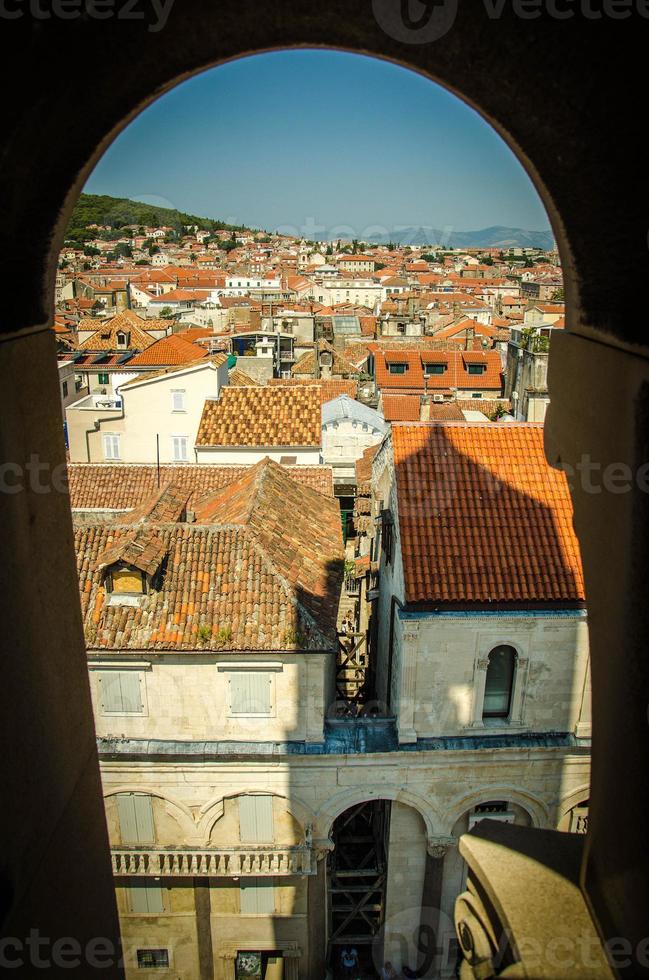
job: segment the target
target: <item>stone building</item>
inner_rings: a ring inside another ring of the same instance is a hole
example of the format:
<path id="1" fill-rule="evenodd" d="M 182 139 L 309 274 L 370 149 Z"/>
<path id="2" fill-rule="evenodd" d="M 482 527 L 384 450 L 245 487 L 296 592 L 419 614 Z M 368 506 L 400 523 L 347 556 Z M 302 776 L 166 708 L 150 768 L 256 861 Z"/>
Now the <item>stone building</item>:
<path id="1" fill-rule="evenodd" d="M 538 427 L 458 426 L 435 425 L 397 426 L 374 455 L 371 500 L 382 530 L 371 544 L 382 567 L 369 631 L 376 630 L 373 669 L 355 711 L 341 703 L 337 682 L 341 661 L 336 619 L 342 576 L 340 514 L 330 479 L 305 466 L 283 467 L 267 459 L 251 467 L 164 467 L 162 489 L 151 488 L 154 467 L 71 467 L 81 594 L 108 823 L 128 977 L 158 958 L 159 976 L 234 978 L 243 955 L 259 956 L 283 977 L 319 978 L 351 939 L 366 966 L 417 964 L 428 975 L 454 976 L 456 952 L 451 910 L 467 874 L 456 846 L 459 835 L 484 816 L 532 827 L 576 827 L 588 798 L 589 752 L 586 626 L 578 555 L 569 528 L 570 511 L 563 477 L 549 470 L 541 457 Z M 471 608 L 429 609 L 418 594 L 410 604 L 414 556 L 453 606 L 449 591 L 467 570 L 463 540 L 491 522 L 518 544 L 517 551 L 497 541 L 481 555 L 483 582 L 507 566 L 524 584 L 486 609 L 482 593 Z M 452 447 L 482 457 L 494 473 L 484 504 L 485 473 L 475 465 L 461 471 L 445 521 L 457 529 L 450 539 L 457 572 L 431 547 L 417 549 L 411 522 L 428 534 L 442 503 L 424 469 L 448 461 Z M 526 569 L 539 560 L 538 535 L 550 530 L 549 512 L 561 520 L 554 564 L 539 570 L 543 598 L 526 595 Z M 491 656 L 507 647 L 513 651 L 514 675 L 510 693 L 489 680 Z M 423 928 L 435 930 L 437 953 L 425 964 L 418 952 Z M 414 466 L 422 482 L 417 500 L 410 499 L 409 466 Z M 513 506 L 524 489 L 537 493 L 530 511 Z M 100 512 L 109 500 L 121 513 Z M 121 494 L 111 491 L 122 469 Z"/>

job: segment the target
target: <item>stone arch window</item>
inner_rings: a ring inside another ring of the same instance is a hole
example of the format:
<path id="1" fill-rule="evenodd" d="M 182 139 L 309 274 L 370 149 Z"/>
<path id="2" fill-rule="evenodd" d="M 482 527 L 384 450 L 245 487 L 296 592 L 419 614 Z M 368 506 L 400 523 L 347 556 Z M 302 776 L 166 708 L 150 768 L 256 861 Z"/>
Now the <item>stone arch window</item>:
<path id="1" fill-rule="evenodd" d="M 516 649 L 509 645 L 499 645 L 491 650 L 488 657 L 482 713 L 482 719 L 506 719 L 510 717 L 512 706 L 517 657 Z"/>

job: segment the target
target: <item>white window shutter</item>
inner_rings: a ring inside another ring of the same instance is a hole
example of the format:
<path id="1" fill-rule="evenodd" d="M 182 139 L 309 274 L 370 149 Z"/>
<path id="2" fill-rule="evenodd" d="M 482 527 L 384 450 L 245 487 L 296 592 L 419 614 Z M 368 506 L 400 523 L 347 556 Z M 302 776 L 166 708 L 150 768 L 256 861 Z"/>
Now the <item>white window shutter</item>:
<path id="1" fill-rule="evenodd" d="M 172 405 L 173 411 L 184 411 L 184 407 L 185 391 L 172 391 Z"/>

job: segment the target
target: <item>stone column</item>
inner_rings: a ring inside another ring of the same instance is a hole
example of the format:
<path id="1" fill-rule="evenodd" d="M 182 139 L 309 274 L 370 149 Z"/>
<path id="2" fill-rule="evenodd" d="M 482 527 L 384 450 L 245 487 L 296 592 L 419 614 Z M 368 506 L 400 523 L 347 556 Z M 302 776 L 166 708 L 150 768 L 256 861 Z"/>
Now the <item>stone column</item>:
<path id="1" fill-rule="evenodd" d="M 474 672 L 474 683 L 472 713 L 471 727 L 484 727 L 482 716 L 486 679 L 486 674 L 489 664 L 488 658 L 483 658 L 476 661 Z"/>
<path id="2" fill-rule="evenodd" d="M 237 952 L 229 950 L 221 954 L 222 968 L 222 974 L 223 980 L 236 980 L 236 974 L 235 969 Z"/>
<path id="3" fill-rule="evenodd" d="M 308 927 L 308 942 L 307 959 L 310 977 L 324 977 L 326 970 L 326 950 L 328 925 L 327 920 L 326 889 L 326 851 L 317 850 L 315 855 L 317 863 L 317 874 L 308 876 L 307 888 L 308 894 L 307 919 Z"/>
<path id="4" fill-rule="evenodd" d="M 416 742 L 415 720 L 416 677 L 418 629 L 410 623 L 402 631 L 399 663 L 393 665 L 400 668 L 398 710 L 398 737 L 400 743 Z"/>
<path id="5" fill-rule="evenodd" d="M 440 933 L 441 907 L 445 857 L 450 847 L 457 846 L 457 839 L 451 836 L 438 835 L 427 838 L 427 856 L 422 903 L 422 911 L 420 931 L 421 935 L 421 962 L 429 965 L 422 977 L 433 978 L 439 975 L 443 950 L 439 943 Z"/>
<path id="6" fill-rule="evenodd" d="M 284 974 L 285 980 L 300 980 L 299 962 L 301 951 L 297 949 L 292 950 L 283 950 L 284 967 L 285 965 Z M 313 974 L 316 976 L 325 975 L 324 974 Z"/>
<path id="7" fill-rule="evenodd" d="M 211 908 L 209 878 L 195 878 L 194 883 L 194 895 L 200 980 L 214 980 L 214 964 L 211 925 Z"/>

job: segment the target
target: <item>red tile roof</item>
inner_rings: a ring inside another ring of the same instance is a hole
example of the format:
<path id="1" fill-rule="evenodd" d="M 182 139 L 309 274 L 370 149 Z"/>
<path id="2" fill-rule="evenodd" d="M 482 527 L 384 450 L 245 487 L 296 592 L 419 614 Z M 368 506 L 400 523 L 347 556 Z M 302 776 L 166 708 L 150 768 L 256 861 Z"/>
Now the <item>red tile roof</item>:
<path id="1" fill-rule="evenodd" d="M 291 478 L 285 469 L 267 459 L 248 469 L 236 483 L 201 502 L 194 524 L 155 520 L 156 513 L 134 528 L 125 517 L 118 523 L 79 522 L 75 533 L 82 612 L 87 645 L 90 649 L 271 651 L 291 649 L 336 650 L 336 623 L 343 569 L 342 536 L 338 501 L 326 498 Z M 155 584 L 136 606 L 108 603 L 103 570 L 115 561 L 125 561 L 155 576 Z"/>
<path id="2" fill-rule="evenodd" d="M 155 494 L 158 483 L 158 471 L 155 465 L 73 463 L 68 465 L 67 470 L 71 507 L 77 510 L 126 510 L 140 506 Z M 172 482 L 175 487 L 188 489 L 190 496 L 188 505 L 191 509 L 194 497 L 219 490 L 241 478 L 248 469 L 244 466 L 220 466 L 212 464 L 163 464 L 160 468 L 160 481 L 162 486 Z M 327 496 L 333 496 L 333 479 L 331 467 L 326 466 L 285 466 L 292 479 Z"/>
<path id="3" fill-rule="evenodd" d="M 465 423 L 400 424 L 392 427 L 399 523 L 407 602 L 414 603 L 583 603 L 585 596 L 579 549 L 572 522 L 572 507 L 564 474 L 551 468 L 544 457 L 542 425 L 529 424 Z"/>
<path id="4" fill-rule="evenodd" d="M 273 386 L 285 386 L 308 385 L 313 386 L 317 385 L 320 391 L 322 404 L 323 404 L 339 396 L 345 394 L 354 399 L 356 398 L 358 384 L 356 380 L 352 379 L 284 379 L 280 378 L 278 379 L 270 379 L 269 384 Z"/>
<path id="5" fill-rule="evenodd" d="M 218 400 L 206 399 L 196 441 L 196 446 L 317 447 L 321 446 L 321 396 L 318 386 L 294 386 L 288 387 L 235 387 L 223 389 Z"/>
<path id="6" fill-rule="evenodd" d="M 445 390 L 453 388 L 500 393 L 502 385 L 501 360 L 498 351 L 418 350 L 393 348 L 389 351 L 373 346 L 376 384 L 379 389 L 401 390 L 406 389 L 416 389 Z M 423 364 L 441 363 L 447 365 L 445 373 L 425 376 Z M 482 363 L 485 369 L 482 374 L 469 374 L 467 367 L 468 363 Z M 407 364 L 407 370 L 402 374 L 392 374 L 388 369 L 389 364 Z"/>
<path id="7" fill-rule="evenodd" d="M 129 371 L 134 367 L 154 365 L 178 365 L 209 356 L 206 349 L 184 339 L 179 334 L 172 334 L 157 341 L 140 354 L 136 354 L 129 362 L 128 367 Z"/>

